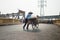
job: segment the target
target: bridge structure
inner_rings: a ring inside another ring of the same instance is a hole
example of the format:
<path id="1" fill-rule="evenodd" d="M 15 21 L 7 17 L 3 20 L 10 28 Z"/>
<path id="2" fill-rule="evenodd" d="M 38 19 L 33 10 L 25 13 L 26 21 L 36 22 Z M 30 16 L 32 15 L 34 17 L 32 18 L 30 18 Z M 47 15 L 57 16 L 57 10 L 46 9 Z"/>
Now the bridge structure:
<path id="1" fill-rule="evenodd" d="M 39 21 L 39 23 L 51 23 L 60 25 L 60 15 L 54 15 L 50 16 L 42 16 L 38 17 Z"/>
<path id="2" fill-rule="evenodd" d="M 12 13 L 8 14 L 1 14 L 0 17 L 0 25 L 4 25 L 11 24 L 19 24 L 21 20 L 24 18 L 25 18 L 25 11 L 20 10 L 16 13 Z M 21 18 L 21 17 L 22 15 L 22 19 L 19 19 Z"/>
<path id="3" fill-rule="evenodd" d="M 54 15 L 52 16 L 40 16 L 41 19 L 60 19 L 60 15 Z"/>

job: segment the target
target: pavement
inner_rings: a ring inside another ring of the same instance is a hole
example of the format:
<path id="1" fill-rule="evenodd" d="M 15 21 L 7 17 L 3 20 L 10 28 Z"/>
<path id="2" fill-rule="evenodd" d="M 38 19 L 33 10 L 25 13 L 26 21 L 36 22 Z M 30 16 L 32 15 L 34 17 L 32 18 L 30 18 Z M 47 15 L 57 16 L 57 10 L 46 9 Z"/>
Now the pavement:
<path id="1" fill-rule="evenodd" d="M 24 32 L 23 28 L 22 30 L 23 24 L 19 24 L 17 25 L 8 25 L 0 26 L 0 40 L 60 40 L 60 27 L 56 25 L 50 24 L 39 24 L 38 29 L 35 29 L 33 30 L 30 24 L 28 32 L 26 29 Z"/>

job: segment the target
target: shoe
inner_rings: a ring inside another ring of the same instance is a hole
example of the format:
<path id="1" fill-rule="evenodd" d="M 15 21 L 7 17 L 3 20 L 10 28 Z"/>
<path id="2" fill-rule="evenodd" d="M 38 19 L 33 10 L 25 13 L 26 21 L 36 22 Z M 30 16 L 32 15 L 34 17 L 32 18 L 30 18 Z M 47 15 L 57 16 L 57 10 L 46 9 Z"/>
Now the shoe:
<path id="1" fill-rule="evenodd" d="M 25 30 L 25 28 L 22 29 Z"/>
<path id="2" fill-rule="evenodd" d="M 28 30 L 28 29 L 27 28 L 27 30 Z"/>

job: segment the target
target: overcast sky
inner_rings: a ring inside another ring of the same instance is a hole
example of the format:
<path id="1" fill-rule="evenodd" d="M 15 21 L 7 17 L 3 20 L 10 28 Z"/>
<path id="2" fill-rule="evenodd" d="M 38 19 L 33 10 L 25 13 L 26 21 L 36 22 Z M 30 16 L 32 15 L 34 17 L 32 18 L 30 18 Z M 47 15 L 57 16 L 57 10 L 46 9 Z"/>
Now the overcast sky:
<path id="1" fill-rule="evenodd" d="M 18 12 L 18 9 L 25 11 L 26 11 L 26 13 L 30 11 L 31 11 L 35 14 L 41 15 L 39 14 L 39 10 L 40 12 L 38 5 L 38 0 L 0 0 L 0 9 L 1 13 L 5 14 L 8 13 L 13 13 L 14 11 L 14 13 Z M 60 0 L 45 0 L 48 2 L 46 3 L 47 5 L 45 8 L 45 15 L 59 15 L 60 7 L 59 3 L 60 5 Z"/>

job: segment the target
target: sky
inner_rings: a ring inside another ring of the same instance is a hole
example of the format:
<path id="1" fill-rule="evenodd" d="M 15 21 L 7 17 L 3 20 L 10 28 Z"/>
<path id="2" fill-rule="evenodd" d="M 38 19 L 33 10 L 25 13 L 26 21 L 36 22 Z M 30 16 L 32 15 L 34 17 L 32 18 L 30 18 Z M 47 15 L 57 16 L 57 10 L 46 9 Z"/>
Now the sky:
<path id="1" fill-rule="evenodd" d="M 31 11 L 35 14 L 33 15 L 40 15 L 40 8 L 38 6 L 38 0 L 0 0 L 0 8 L 1 14 L 13 13 L 17 13 L 19 9 L 25 11 L 26 13 L 26 14 L 30 11 Z M 60 10 L 60 6 L 59 3 L 60 5 L 60 0 L 45 0 L 47 1 L 46 5 L 47 3 L 47 6 L 43 8 L 45 8 L 45 12 L 44 10 L 45 14 L 43 15 L 47 15 L 45 16 L 50 15 L 59 15 Z"/>

